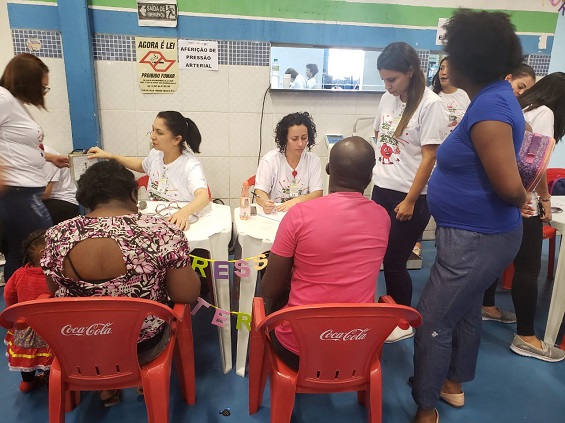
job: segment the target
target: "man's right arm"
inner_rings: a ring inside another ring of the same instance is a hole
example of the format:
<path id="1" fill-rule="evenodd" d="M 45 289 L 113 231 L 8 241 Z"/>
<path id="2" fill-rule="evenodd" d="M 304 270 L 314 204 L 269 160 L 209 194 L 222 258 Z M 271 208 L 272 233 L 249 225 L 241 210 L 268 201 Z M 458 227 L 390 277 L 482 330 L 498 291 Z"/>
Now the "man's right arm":
<path id="1" fill-rule="evenodd" d="M 275 299 L 279 297 L 290 289 L 290 283 L 294 259 L 291 257 L 283 257 L 271 252 L 268 259 L 268 265 L 266 269 L 265 275 L 261 283 L 263 296 L 267 298 Z"/>
<path id="2" fill-rule="evenodd" d="M 268 263 L 264 277 L 262 280 L 262 292 L 265 297 L 275 299 L 287 293 L 290 289 L 290 285 L 294 262 L 294 256 L 296 248 L 296 239 L 297 235 L 300 231 L 300 218 L 296 210 L 291 209 L 284 217 L 280 224 L 269 256 Z"/>

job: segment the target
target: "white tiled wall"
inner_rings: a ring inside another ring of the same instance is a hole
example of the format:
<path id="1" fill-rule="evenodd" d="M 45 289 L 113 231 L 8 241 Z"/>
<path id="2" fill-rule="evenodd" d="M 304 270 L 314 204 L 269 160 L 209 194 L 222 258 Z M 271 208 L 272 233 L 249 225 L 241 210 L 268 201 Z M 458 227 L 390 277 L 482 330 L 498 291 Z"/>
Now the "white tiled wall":
<path id="1" fill-rule="evenodd" d="M 123 62 L 95 61 L 103 149 L 122 155 L 143 156 L 149 152 L 149 141 L 147 134 L 157 113 L 163 110 L 177 110 L 195 121 L 203 136 L 200 157 L 214 198 L 222 198 L 227 204 L 236 205 L 242 182 L 255 173 L 261 140 L 261 156 L 275 147 L 273 136 L 277 122 L 286 114 L 298 111 L 307 111 L 311 113 L 317 126 L 318 142 L 313 151 L 319 155 L 324 167 L 327 162 L 328 151 L 324 139 L 326 133 L 352 134 L 355 121 L 360 118 L 374 118 L 381 94 L 344 92 L 268 92 L 265 98 L 263 121 L 261 126 L 261 113 L 264 98 L 269 82 L 269 67 L 221 65 L 218 71 L 194 70 L 180 70 L 179 87 L 175 94 L 143 94 L 137 84 L 135 62 Z M 69 112 L 63 59 L 44 59 L 51 70 L 51 91 L 47 98 L 48 112 L 32 111 L 46 132 L 46 141 L 62 153 L 72 150 Z M 368 140 L 372 133 L 372 121 L 365 119 L 358 122 L 357 133 Z"/>
<path id="2" fill-rule="evenodd" d="M 32 106 L 27 108 L 38 123 L 43 128 L 44 134 L 44 143 L 50 146 L 61 153 L 65 153 L 70 152 L 73 148 L 70 119 L 66 79 L 63 59 L 43 58 L 42 59 L 49 69 L 49 86 L 51 89 L 45 98 L 45 105 L 47 110 L 38 109 Z"/>

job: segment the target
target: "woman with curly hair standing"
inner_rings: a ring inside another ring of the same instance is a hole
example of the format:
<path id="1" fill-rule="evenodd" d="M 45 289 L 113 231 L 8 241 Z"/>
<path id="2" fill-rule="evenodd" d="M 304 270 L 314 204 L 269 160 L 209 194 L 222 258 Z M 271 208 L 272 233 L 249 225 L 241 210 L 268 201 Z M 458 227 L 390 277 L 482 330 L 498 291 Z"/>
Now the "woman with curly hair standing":
<path id="1" fill-rule="evenodd" d="M 439 422 L 439 415 L 436 408 L 439 398 L 455 408 L 464 405 L 462 383 L 474 380 L 481 335 L 481 306 L 484 290 L 510 263 L 518 251 L 522 236 L 521 208 L 525 206 L 530 196 L 523 187 L 516 161 L 524 134 L 525 124 L 521 109 L 510 85 L 503 78 L 522 64 L 522 47 L 508 15 L 500 12 L 458 10 L 446 25 L 447 51 L 449 58 L 451 83 L 467 92 L 472 101 L 461 121 L 437 150 L 437 165 L 429 181 L 428 200 L 430 211 L 437 224 L 436 237 L 437 255 L 417 307 L 423 318 L 423 325 L 416 330 L 414 353 L 414 373 L 412 395 L 418 406 L 415 423 Z"/>
<path id="2" fill-rule="evenodd" d="M 255 188 L 256 200 L 266 213 L 270 213 L 274 210 L 279 211 L 286 211 L 295 204 L 322 196 L 323 190 L 321 175 L 321 166 L 319 157 L 310 151 L 315 144 L 316 127 L 309 112 L 297 112 L 285 116 L 277 125 L 275 132 L 275 142 L 278 148 L 271 151 L 262 158 L 257 169 Z M 275 203 L 283 203 L 276 207 Z"/>

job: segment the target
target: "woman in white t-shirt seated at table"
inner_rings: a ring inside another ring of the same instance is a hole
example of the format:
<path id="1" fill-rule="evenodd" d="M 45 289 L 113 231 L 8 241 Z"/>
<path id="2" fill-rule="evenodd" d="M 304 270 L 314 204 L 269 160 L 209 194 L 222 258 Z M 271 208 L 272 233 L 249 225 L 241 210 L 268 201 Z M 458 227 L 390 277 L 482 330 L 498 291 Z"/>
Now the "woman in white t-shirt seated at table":
<path id="1" fill-rule="evenodd" d="M 130 170 L 146 173 L 149 177 L 147 189 L 150 199 L 154 201 L 164 201 L 185 202 L 189 203 L 170 216 L 168 220 L 183 230 L 188 230 L 190 216 L 198 212 L 208 205 L 209 201 L 208 187 L 201 164 L 195 156 L 199 151 L 201 140 L 201 135 L 195 123 L 190 119 L 175 111 L 161 111 L 157 116 L 153 124 L 150 136 L 153 147 L 146 158 L 127 157 L 111 154 L 97 147 L 90 148 L 88 152 L 92 158 L 115 159 Z"/>
<path id="2" fill-rule="evenodd" d="M 309 150 L 315 145 L 316 127 L 309 112 L 297 112 L 285 116 L 277 125 L 275 132 L 275 142 L 278 148 L 266 154 L 260 161 L 256 176 L 255 189 L 256 201 L 263 209 L 265 213 L 269 214 L 276 210 L 285 212 L 295 204 L 322 196 L 323 190 L 321 175 L 321 166 L 319 157 Z M 275 203 L 282 203 L 276 207 Z"/>

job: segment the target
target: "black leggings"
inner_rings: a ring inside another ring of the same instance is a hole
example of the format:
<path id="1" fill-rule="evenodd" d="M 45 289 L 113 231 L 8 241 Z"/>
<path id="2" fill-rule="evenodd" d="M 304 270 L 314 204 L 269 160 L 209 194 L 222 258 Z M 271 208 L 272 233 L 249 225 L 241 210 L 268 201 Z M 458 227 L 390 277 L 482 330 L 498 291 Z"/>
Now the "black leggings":
<path id="1" fill-rule="evenodd" d="M 34 371 L 30 371 L 28 372 L 20 372 L 22 377 L 22 381 L 24 382 L 28 382 L 30 383 L 35 381 L 35 377 L 36 372 Z"/>
<path id="2" fill-rule="evenodd" d="M 420 195 L 415 203 L 413 215 L 411 220 L 402 222 L 396 219 L 395 207 L 405 199 L 406 193 L 395 191 L 374 186 L 372 194 L 372 200 L 384 207 L 391 219 L 391 227 L 387 249 L 383 263 L 387 292 L 398 304 L 410 306 L 412 297 L 412 281 L 406 266 L 411 253 L 415 244 L 425 229 L 430 219 L 430 213 L 425 195 Z"/>
<path id="3" fill-rule="evenodd" d="M 51 217 L 54 225 L 55 225 L 69 219 L 79 216 L 79 206 L 69 202 L 57 199 L 48 199 L 43 201 L 48 210 Z"/>
<path id="4" fill-rule="evenodd" d="M 523 226 L 523 236 L 521 245 L 518 253 L 513 262 L 515 270 L 512 286 L 512 296 L 517 318 L 517 334 L 524 336 L 535 336 L 534 321 L 536 312 L 538 292 L 538 277 L 540 272 L 543 235 L 543 229 L 541 219 L 534 217 L 530 218 L 522 218 Z M 485 291 L 483 302 L 483 306 L 489 307 L 495 305 L 495 294 L 499 278 Z"/>

